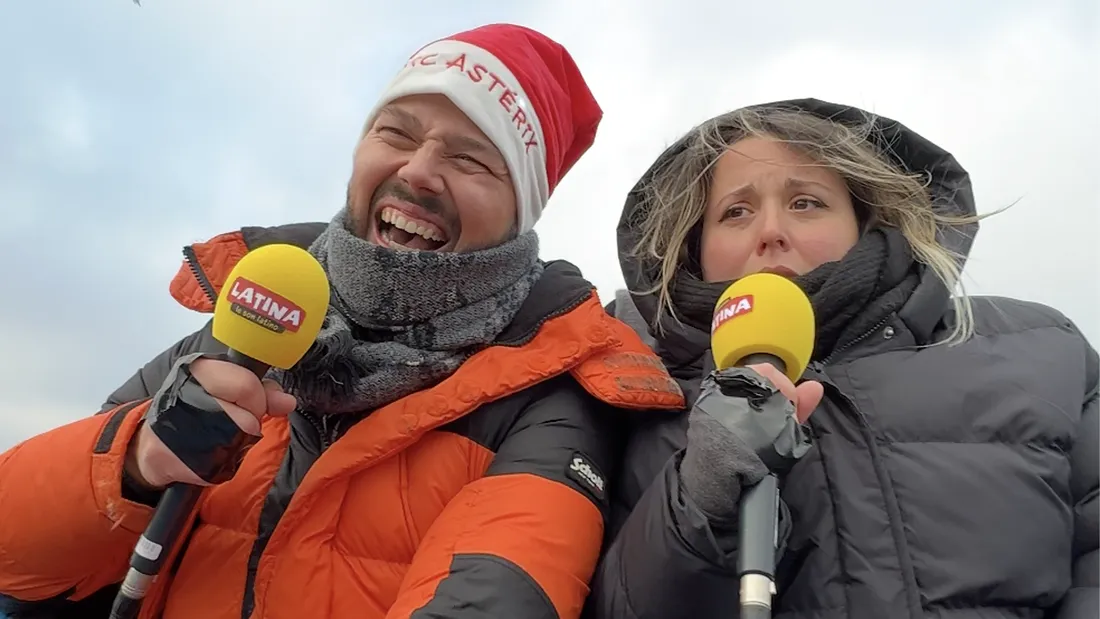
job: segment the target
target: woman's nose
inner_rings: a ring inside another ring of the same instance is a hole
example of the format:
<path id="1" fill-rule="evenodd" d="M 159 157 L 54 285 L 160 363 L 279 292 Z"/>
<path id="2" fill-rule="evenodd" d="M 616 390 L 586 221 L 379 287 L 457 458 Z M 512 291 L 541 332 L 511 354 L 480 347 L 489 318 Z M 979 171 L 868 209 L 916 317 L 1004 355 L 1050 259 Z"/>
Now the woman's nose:
<path id="1" fill-rule="evenodd" d="M 762 210 L 758 218 L 760 226 L 756 251 L 758 255 L 763 256 L 771 252 L 786 252 L 789 248 L 789 242 L 781 212 L 776 209 L 767 208 Z"/>

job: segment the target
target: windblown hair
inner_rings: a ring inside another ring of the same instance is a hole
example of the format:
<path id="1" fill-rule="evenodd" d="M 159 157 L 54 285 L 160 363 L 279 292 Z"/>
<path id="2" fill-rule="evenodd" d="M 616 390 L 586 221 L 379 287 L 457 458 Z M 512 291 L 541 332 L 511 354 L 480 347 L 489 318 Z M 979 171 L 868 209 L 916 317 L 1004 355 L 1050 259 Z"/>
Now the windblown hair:
<path id="1" fill-rule="evenodd" d="M 633 291 L 637 294 L 658 294 L 658 326 L 665 311 L 675 317 L 670 292 L 673 280 L 689 258 L 689 237 L 704 215 L 715 162 L 733 143 L 750 136 L 779 140 L 809 157 L 815 164 L 835 170 L 845 180 L 854 202 L 866 208 L 864 226 L 893 226 L 909 241 L 917 260 L 926 265 L 949 290 L 959 293 L 952 296 L 957 320 L 945 343 L 962 343 L 973 334 L 974 324 L 971 302 L 962 289 L 960 278 L 964 258 L 937 241 L 937 227 L 967 225 L 985 217 L 944 214 L 946 209 L 934 207 L 928 188 L 931 175 L 905 172 L 869 138 L 877 131 L 871 118 L 854 126 L 799 111 L 780 107 L 756 107 L 726 113 L 698 126 L 686 138 L 686 148 L 656 169 L 642 189 L 641 202 L 632 223 L 641 231 L 632 252 L 635 257 L 660 264 L 660 276 L 652 289 Z"/>

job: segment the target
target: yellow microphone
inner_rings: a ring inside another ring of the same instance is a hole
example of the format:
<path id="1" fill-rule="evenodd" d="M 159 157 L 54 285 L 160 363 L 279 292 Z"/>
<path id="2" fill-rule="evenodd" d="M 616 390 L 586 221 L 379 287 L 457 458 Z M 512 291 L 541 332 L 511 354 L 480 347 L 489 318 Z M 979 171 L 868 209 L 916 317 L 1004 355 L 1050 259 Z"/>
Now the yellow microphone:
<path id="1" fill-rule="evenodd" d="M 329 305 L 330 289 L 324 269 L 313 256 L 301 248 L 286 244 L 271 244 L 249 251 L 231 271 L 220 292 L 214 311 L 212 335 L 227 347 L 229 360 L 250 370 L 261 379 L 271 367 L 289 369 L 302 358 L 317 338 Z M 159 572 L 168 552 L 175 544 L 202 491 L 201 487 L 175 482 L 166 488 L 144 533 L 139 539 L 131 558 L 129 570 L 114 601 L 110 619 L 127 619 L 137 616 L 148 588 Z"/>
<path id="2" fill-rule="evenodd" d="M 785 277 L 770 273 L 755 273 L 740 279 L 727 288 L 717 302 L 711 329 L 711 349 L 717 369 L 763 362 L 773 364 L 793 382 L 799 379 L 809 363 L 815 343 L 815 322 L 813 308 L 807 296 L 796 283 Z"/>
<path id="3" fill-rule="evenodd" d="M 274 244 L 260 247 L 246 254 L 232 270 L 220 292 L 215 308 L 212 329 L 213 337 L 228 347 L 231 360 L 252 370 L 261 376 L 271 367 L 287 370 L 301 359 L 316 339 L 325 317 L 329 303 L 330 290 L 326 274 L 318 261 L 306 251 L 298 247 L 285 244 Z"/>
<path id="4" fill-rule="evenodd" d="M 795 383 L 808 366 L 814 348 L 816 329 L 813 308 L 807 296 L 796 283 L 785 277 L 770 273 L 756 273 L 740 279 L 727 288 L 717 302 L 711 328 L 711 350 L 717 369 L 766 363 L 774 366 Z M 775 474 L 769 474 L 757 484 L 744 489 L 740 497 L 738 567 L 740 590 L 740 619 L 766 619 L 771 617 L 772 596 L 776 594 L 774 582 L 777 544 L 779 504 L 778 480 Z"/>

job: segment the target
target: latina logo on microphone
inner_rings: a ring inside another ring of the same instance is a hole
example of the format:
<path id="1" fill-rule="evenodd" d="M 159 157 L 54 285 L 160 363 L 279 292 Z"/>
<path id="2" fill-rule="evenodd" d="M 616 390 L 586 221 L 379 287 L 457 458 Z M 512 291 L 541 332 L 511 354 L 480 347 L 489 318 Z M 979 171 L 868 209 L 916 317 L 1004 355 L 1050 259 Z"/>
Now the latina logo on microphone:
<path id="1" fill-rule="evenodd" d="M 723 324 L 729 320 L 748 313 L 752 311 L 754 306 L 754 300 L 753 295 L 742 295 L 727 299 L 716 311 L 713 318 L 711 332 L 713 333 Z"/>
<path id="2" fill-rule="evenodd" d="M 233 283 L 228 295 L 232 311 L 239 316 L 277 333 L 298 331 L 306 313 L 299 306 L 264 287 L 243 277 L 238 277 Z"/>

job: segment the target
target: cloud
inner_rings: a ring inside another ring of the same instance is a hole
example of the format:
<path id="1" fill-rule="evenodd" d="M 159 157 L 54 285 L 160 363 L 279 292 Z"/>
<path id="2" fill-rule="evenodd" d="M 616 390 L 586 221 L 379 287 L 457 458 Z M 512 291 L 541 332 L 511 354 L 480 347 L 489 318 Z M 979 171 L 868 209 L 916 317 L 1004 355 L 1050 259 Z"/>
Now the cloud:
<path id="1" fill-rule="evenodd" d="M 613 233 L 625 194 L 662 149 L 699 121 L 742 104 L 806 95 L 859 105 L 893 117 L 953 151 L 972 173 L 981 209 L 991 210 L 1020 199 L 1016 207 L 985 222 L 966 273 L 971 290 L 1049 302 L 1077 320 L 1095 342 L 1100 341 L 1097 289 L 1097 200 L 1088 181 L 1096 172 L 1090 145 L 1100 140 L 1096 111 L 1097 75 L 1096 9 L 1086 2 L 999 2 L 997 10 L 936 0 L 899 11 L 869 0 L 772 4 L 650 3 L 630 7 L 607 0 L 566 0 L 536 3 L 420 3 L 416 8 L 339 0 L 323 3 L 265 0 L 171 2 L 146 0 L 140 8 L 128 2 L 9 3 L 0 9 L 0 73 L 6 77 L 0 104 L 0 261 L 5 299 L 19 299 L 0 308 L 0 451 L 23 437 L 96 410 L 103 398 L 149 358 L 206 321 L 167 297 L 168 282 L 180 264 L 182 245 L 242 226 L 328 219 L 343 201 L 353 148 L 368 107 L 409 53 L 432 38 L 491 21 L 516 21 L 542 30 L 567 44 L 606 111 L 597 142 L 559 187 L 539 225 L 545 258 L 567 258 L 582 267 L 607 301 L 621 282 Z"/>
<path id="2" fill-rule="evenodd" d="M 892 117 L 948 149 L 971 172 L 980 211 L 989 212 L 1016 202 L 1013 208 L 984 222 L 965 274 L 969 292 L 1020 297 L 1051 304 L 1075 319 L 1094 343 L 1100 341 L 1100 323 L 1095 312 L 1100 294 L 1096 271 L 1100 261 L 1095 235 L 1100 223 L 1100 204 L 1086 183 L 1096 168 L 1092 147 L 1100 137 L 1097 113 L 1087 106 L 1100 96 L 1100 82 L 1083 77 L 1098 74 L 1096 40 L 1075 35 L 1073 7 L 1032 7 L 966 22 L 967 37 L 942 42 L 935 29 L 922 36 L 903 33 L 895 40 L 835 36 L 837 15 L 803 16 L 799 23 L 815 23 L 815 31 L 785 38 L 792 44 L 770 47 L 742 29 L 729 36 L 729 46 L 716 45 L 715 21 L 685 25 L 673 15 L 639 17 L 598 11 L 591 21 L 602 25 L 599 38 L 587 30 L 562 29 L 607 113 L 596 145 L 562 185 L 540 225 L 547 253 L 574 257 L 609 300 L 611 289 L 622 285 L 612 235 L 625 194 L 661 150 L 697 122 L 742 105 L 789 98 L 812 97 L 856 105 Z M 850 12 L 841 10 L 851 31 L 879 32 L 897 15 L 850 17 Z M 705 31 L 688 37 L 690 27 Z M 745 23 L 764 23 L 749 15 Z"/>

